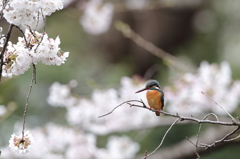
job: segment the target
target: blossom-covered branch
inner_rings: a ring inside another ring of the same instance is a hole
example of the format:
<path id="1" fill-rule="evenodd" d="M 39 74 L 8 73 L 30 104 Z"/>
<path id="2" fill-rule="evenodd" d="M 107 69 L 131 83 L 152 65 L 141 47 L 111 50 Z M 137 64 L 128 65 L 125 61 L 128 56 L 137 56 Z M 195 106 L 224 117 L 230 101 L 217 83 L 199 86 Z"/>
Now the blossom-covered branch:
<path id="1" fill-rule="evenodd" d="M 23 115 L 22 136 L 16 136 L 14 132 L 9 142 L 11 149 L 20 153 L 24 153 L 28 152 L 33 142 L 33 138 L 29 131 L 25 131 L 26 118 L 29 105 L 28 102 L 30 94 L 32 89 L 33 83 L 36 83 L 36 69 L 35 65 L 40 62 L 46 65 L 55 65 L 59 66 L 65 62 L 67 57 L 69 56 L 69 52 L 64 52 L 59 48 L 60 42 L 60 38 L 58 37 L 55 39 L 49 38 L 46 32 L 41 33 L 36 31 L 42 23 L 45 24 L 46 16 L 50 15 L 57 10 L 63 9 L 63 0 L 41 0 L 37 1 L 33 0 L 8 0 L 6 1 L 0 1 L 0 21 L 3 17 L 9 24 L 9 28 L 6 34 L 3 33 L 2 27 L 0 27 L 0 46 L 2 49 L 0 55 L 0 82 L 2 77 L 6 77 L 10 78 L 14 75 L 19 75 L 25 73 L 29 69 L 32 64 L 33 70 L 32 78 L 28 94 L 27 95 L 25 109 Z M 10 36 L 11 36 L 13 27 L 16 27 L 23 35 L 23 37 L 18 37 L 17 43 L 15 44 L 10 41 Z"/>
<path id="2" fill-rule="evenodd" d="M 2 76 L 5 77 L 12 77 L 13 75 L 17 75 L 22 74 L 29 69 L 30 66 L 33 62 L 35 65 L 39 62 L 42 62 L 43 64 L 50 65 L 58 65 L 58 66 L 64 63 L 69 54 L 69 52 L 64 52 L 59 48 L 60 42 L 60 40 L 58 36 L 55 40 L 51 38 L 48 38 L 48 36 L 45 32 L 43 33 L 38 33 L 37 31 L 33 31 L 26 29 L 25 32 L 25 38 L 21 37 L 18 38 L 18 40 L 17 44 L 13 44 L 10 42 L 8 42 L 7 50 L 4 52 L 4 56 L 3 62 L 4 64 L 2 70 L 3 68 Z"/>

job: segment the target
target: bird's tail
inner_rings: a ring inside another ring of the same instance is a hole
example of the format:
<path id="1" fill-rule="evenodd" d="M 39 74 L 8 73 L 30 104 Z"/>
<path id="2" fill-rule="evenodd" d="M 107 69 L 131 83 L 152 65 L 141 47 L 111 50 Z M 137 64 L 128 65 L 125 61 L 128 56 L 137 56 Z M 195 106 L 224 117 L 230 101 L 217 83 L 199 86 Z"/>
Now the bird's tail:
<path id="1" fill-rule="evenodd" d="M 160 116 L 160 112 L 155 112 L 156 116 Z"/>

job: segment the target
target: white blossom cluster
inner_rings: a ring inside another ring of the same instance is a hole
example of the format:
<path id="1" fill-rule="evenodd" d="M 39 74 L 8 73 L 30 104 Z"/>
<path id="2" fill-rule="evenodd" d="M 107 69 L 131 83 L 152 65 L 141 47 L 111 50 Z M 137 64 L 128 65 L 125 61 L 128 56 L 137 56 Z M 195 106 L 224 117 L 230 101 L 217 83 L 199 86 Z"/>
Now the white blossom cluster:
<path id="1" fill-rule="evenodd" d="M 124 105 L 119 109 L 117 109 L 114 113 L 107 116 L 103 118 L 98 118 L 98 116 L 105 114 L 121 103 L 127 100 L 138 99 L 143 99 L 147 106 L 146 98 L 144 93 L 135 94 L 135 92 L 145 86 L 145 82 L 137 79 L 132 79 L 124 76 L 121 80 L 121 87 L 118 89 L 98 90 L 94 90 L 91 96 L 91 99 L 83 98 L 77 98 L 76 96 L 72 96 L 69 85 L 62 85 L 56 82 L 51 86 L 50 90 L 50 94 L 48 98 L 48 103 L 53 106 L 61 106 L 66 107 L 67 113 L 66 118 L 70 125 L 75 126 L 80 126 L 86 130 L 92 132 L 96 134 L 105 135 L 109 133 L 122 131 L 127 131 L 141 128 L 144 124 L 145 127 L 153 127 L 162 124 L 162 122 L 159 118 L 155 116 L 153 112 L 148 111 L 144 111 L 133 107 L 130 109 L 128 105 Z M 131 117 L 131 122 L 129 122 L 129 117 Z"/>
<path id="2" fill-rule="evenodd" d="M 83 28 L 87 33 L 95 35 L 101 34 L 107 31 L 109 29 L 112 19 L 114 6 L 110 3 L 103 3 L 102 0 L 90 0 L 86 5 L 83 15 L 80 19 L 80 23 L 82 24 Z"/>
<path id="3" fill-rule="evenodd" d="M 10 23 L 18 26 L 22 28 L 22 29 L 28 27 L 33 28 L 37 27 L 38 24 L 40 20 L 40 18 L 51 15 L 54 12 L 63 8 L 63 4 L 62 0 L 8 0 L 8 3 L 3 11 L 4 15 L 4 18 Z"/>
<path id="4" fill-rule="evenodd" d="M 23 158 L 41 158 L 44 156 L 45 159 L 51 159 L 55 158 L 60 159 L 68 158 L 66 159 L 80 158 L 89 159 L 94 158 L 98 159 L 109 158 L 134 158 L 135 154 L 139 149 L 139 145 L 126 136 L 110 136 L 105 147 L 100 148 L 96 146 L 97 139 L 96 135 L 90 133 L 86 133 L 82 131 L 67 127 L 57 125 L 50 123 L 45 126 L 37 128 L 31 130 L 31 133 L 35 135 L 34 142 L 34 146 L 28 145 L 26 146 L 31 146 L 31 153 L 25 154 Z M 6 147 L 1 148 L 2 153 L 1 157 L 6 158 L 22 158 L 23 155 L 18 153 L 13 153 Z M 15 145 L 19 145 L 19 140 L 20 138 L 13 134 L 10 143 L 10 147 L 18 151 L 21 149 Z M 29 137 L 32 135 L 27 132 L 26 136 L 28 136 L 29 140 L 26 139 L 25 141 L 34 141 Z M 26 152 L 30 149 L 25 149 Z"/>
<path id="5" fill-rule="evenodd" d="M 47 37 L 49 36 L 45 33 L 39 33 L 36 31 L 31 31 L 27 29 L 25 31 L 25 39 L 24 37 L 20 37 L 19 36 L 18 41 L 15 45 L 10 42 L 8 44 L 7 49 L 4 54 L 4 62 L 2 76 L 5 77 L 11 77 L 14 75 L 24 74 L 25 70 L 26 72 L 32 63 L 36 64 L 39 62 L 41 62 L 46 65 L 58 65 L 58 66 L 64 63 L 69 54 L 69 52 L 65 52 L 61 51 L 59 47 L 60 43 L 60 40 L 58 36 L 54 41 L 54 39 Z"/>
<path id="6" fill-rule="evenodd" d="M 178 79 L 175 80 L 172 86 L 166 87 L 164 88 L 165 96 L 167 103 L 166 109 L 170 112 L 182 114 L 196 114 L 209 112 L 213 112 L 220 115 L 226 115 L 226 113 L 209 98 L 205 95 L 209 96 L 226 110 L 231 113 L 236 109 L 239 103 L 240 93 L 240 81 L 232 81 L 231 74 L 231 70 L 229 64 L 226 62 L 222 62 L 220 65 L 214 64 L 211 65 L 204 61 L 201 64 L 196 74 L 187 73 Z M 202 94 L 205 93 L 206 95 Z"/>
<path id="7" fill-rule="evenodd" d="M 20 153 L 25 153 L 29 152 L 30 149 L 34 140 L 32 136 L 29 132 L 30 131 L 26 131 L 23 137 L 21 136 L 17 136 L 13 133 L 11 136 L 11 137 L 9 141 L 9 147 L 14 151 L 18 151 Z"/>
<path id="8" fill-rule="evenodd" d="M 71 88 L 73 88 L 77 86 L 77 81 L 73 80 L 71 81 L 70 81 L 68 85 L 63 85 L 57 82 L 53 83 L 49 90 L 51 95 L 49 96 L 48 97 L 48 103 L 52 106 L 57 107 L 66 106 L 66 107 L 75 105 L 79 100 L 71 95 Z"/>

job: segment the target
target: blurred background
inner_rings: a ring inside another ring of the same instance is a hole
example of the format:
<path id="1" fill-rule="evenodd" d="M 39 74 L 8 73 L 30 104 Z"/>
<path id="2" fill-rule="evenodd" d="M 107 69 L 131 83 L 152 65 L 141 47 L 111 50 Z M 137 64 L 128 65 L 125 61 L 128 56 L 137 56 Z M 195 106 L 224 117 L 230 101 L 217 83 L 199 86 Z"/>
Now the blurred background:
<path id="1" fill-rule="evenodd" d="M 196 74 L 202 61 L 206 61 L 210 64 L 215 63 L 219 66 L 223 60 L 230 65 L 232 82 L 239 79 L 240 75 L 239 69 L 240 33 L 240 17 L 238 13 L 240 8 L 240 1 L 236 0 L 223 1 L 215 0 L 208 1 L 204 0 L 117 0 L 108 1 L 92 0 L 88 1 L 80 0 L 64 1 L 65 6 L 63 10 L 57 12 L 47 18 L 45 29 L 49 37 L 54 38 L 58 36 L 62 39 L 60 49 L 71 52 L 65 64 L 58 66 L 48 66 L 41 64 L 37 64 L 37 84 L 33 86 L 29 101 L 29 109 L 27 117 L 27 128 L 32 129 L 44 127 L 48 122 L 74 129 L 82 129 L 80 125 L 71 125 L 65 116 L 68 110 L 64 107 L 51 107 L 47 99 L 50 93 L 49 89 L 55 81 L 69 86 L 69 81 L 74 80 L 78 85 L 71 88 L 71 96 L 80 99 L 92 100 L 93 92 L 97 90 L 122 89 L 122 77 L 129 77 L 139 88 L 144 86 L 145 80 L 152 79 L 158 80 L 162 87 L 171 87 L 179 74 L 190 73 L 181 68 L 177 69 L 168 64 L 164 60 L 147 51 L 128 38 L 120 31 L 116 29 L 116 22 L 120 21 L 127 24 L 131 29 L 146 40 L 174 56 L 182 63 L 193 69 L 192 74 Z M 31 68 L 25 74 L 14 77 L 10 79 L 4 78 L 0 85 L 0 103 L 5 109 L 0 117 L 0 147 L 7 146 L 11 134 L 21 125 L 24 108 L 32 74 Z M 150 154 L 160 142 L 164 134 L 173 120 L 164 124 L 152 126 L 143 125 L 142 129 L 131 130 L 123 132 L 117 131 L 100 135 L 96 134 L 96 146 L 102 148 L 106 146 L 109 135 L 121 136 L 126 135 L 140 145 L 134 156 L 140 158 L 147 149 Z M 171 147 L 185 140 L 186 136 L 191 137 L 197 134 L 199 125 L 191 123 L 175 125 L 170 132 L 162 145 L 161 150 L 170 153 Z M 238 158 L 239 154 L 238 147 L 240 143 L 236 143 L 222 146 L 200 154 L 202 159 Z M 197 158 L 194 152 L 189 155 L 179 155 L 174 158 Z M 11 39 L 14 43 L 21 34 L 15 29 Z M 1 26 L 6 30 L 9 24 L 1 21 Z M 213 125 L 204 125 L 202 131 L 210 129 Z M 129 90 L 128 94 L 134 94 L 138 87 Z M 239 112 L 237 108 L 232 112 L 236 117 Z M 104 112 L 95 112 L 96 118 Z M 219 130 L 226 131 L 217 127 L 213 127 Z M 132 116 L 128 116 L 130 122 Z M 128 88 L 124 87 L 126 93 Z M 115 108 L 117 104 L 110 107 Z M 140 115 L 136 116 L 142 120 Z M 200 113 L 200 117 L 205 116 Z M 106 113 L 112 110 L 108 109 Z M 33 134 L 34 138 L 38 137 Z M 161 115 L 161 119 L 165 121 Z"/>

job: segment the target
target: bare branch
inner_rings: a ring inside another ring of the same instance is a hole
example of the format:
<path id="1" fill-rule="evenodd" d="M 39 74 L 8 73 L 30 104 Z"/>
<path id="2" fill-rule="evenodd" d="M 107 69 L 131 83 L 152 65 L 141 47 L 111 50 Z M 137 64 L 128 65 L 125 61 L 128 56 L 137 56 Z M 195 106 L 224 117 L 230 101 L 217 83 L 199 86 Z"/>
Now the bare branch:
<path id="1" fill-rule="evenodd" d="M 219 121 L 219 119 L 216 114 L 212 113 L 207 114 L 204 118 L 200 119 L 194 118 L 193 116 L 189 117 L 182 116 L 177 113 L 178 114 L 174 114 L 162 111 L 159 111 L 151 109 L 145 105 L 145 103 L 141 100 L 128 100 L 113 108 L 109 113 L 99 116 L 99 118 L 109 115 L 115 111 L 116 109 L 125 104 L 129 105 L 131 107 L 135 107 L 147 109 L 153 112 L 159 112 L 167 116 L 171 116 L 172 117 L 177 118 L 171 125 L 164 135 L 160 143 L 156 149 L 148 155 L 144 154 L 146 155 L 142 158 L 145 159 L 154 154 L 161 146 L 166 136 L 172 127 L 174 125 L 179 121 L 186 121 L 195 122 L 199 124 L 199 127 L 198 132 L 196 138 L 196 143 L 194 143 L 189 139 L 186 137 L 188 141 L 194 145 L 195 147 L 194 151 L 197 156 L 197 158 L 200 158 L 199 151 L 198 153 L 198 148 L 204 149 L 208 149 L 209 148 L 214 147 L 219 144 L 222 143 L 233 141 L 239 138 L 240 138 L 240 134 L 236 137 L 231 139 L 227 139 L 232 135 L 235 134 L 240 128 L 240 122 L 235 121 L 229 122 L 227 122 Z M 201 131 L 202 124 L 208 124 L 206 123 L 211 124 L 229 126 L 238 126 L 234 130 L 227 134 L 221 139 L 219 140 L 215 140 L 210 144 L 199 144 L 200 131 Z M 212 120 L 206 119 L 211 115 L 215 117 L 216 119 L 217 120 Z"/>
<path id="2" fill-rule="evenodd" d="M 185 121 L 183 120 L 194 122 L 201 124 L 202 123 L 214 124 L 218 125 L 233 126 L 240 126 L 240 122 L 222 122 L 224 121 L 203 120 L 192 117 L 188 117 L 182 116 L 177 113 L 178 114 L 174 114 L 166 112 L 165 112 L 161 110 L 159 112 L 167 116 L 170 116 L 181 119 L 179 120 L 181 121 Z M 112 113 L 119 107 L 125 104 L 127 104 L 131 107 L 138 107 L 142 108 L 147 109 L 153 112 L 158 112 L 157 110 L 151 109 L 147 107 L 143 101 L 137 100 L 128 100 L 130 101 L 126 101 L 117 106 L 110 112 L 106 114 L 99 116 L 99 118 L 102 117 L 106 116 Z M 137 103 L 139 103 L 139 106 L 138 104 L 134 104 Z M 216 115 L 214 115 L 217 119 Z M 135 103 L 131 103 L 134 102 L 136 102 Z M 213 115 L 213 113 L 210 114 Z"/>

